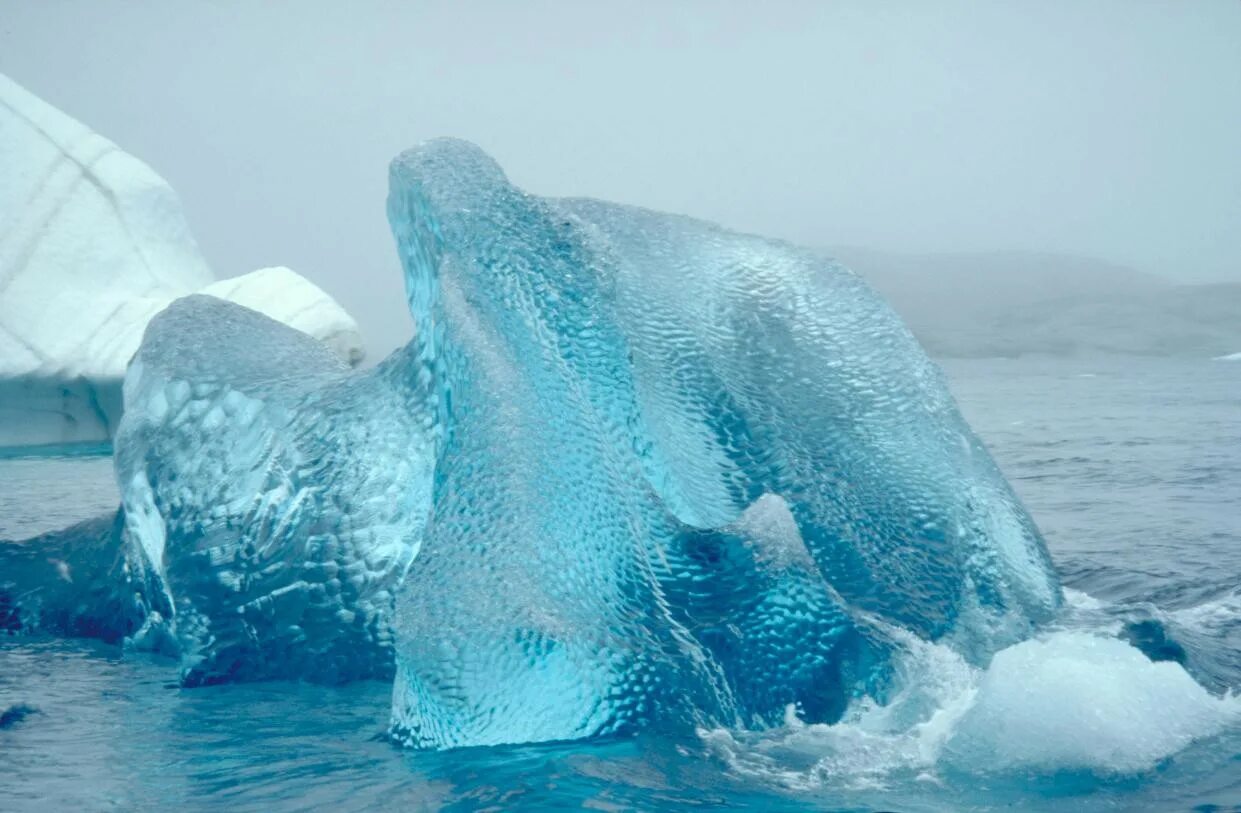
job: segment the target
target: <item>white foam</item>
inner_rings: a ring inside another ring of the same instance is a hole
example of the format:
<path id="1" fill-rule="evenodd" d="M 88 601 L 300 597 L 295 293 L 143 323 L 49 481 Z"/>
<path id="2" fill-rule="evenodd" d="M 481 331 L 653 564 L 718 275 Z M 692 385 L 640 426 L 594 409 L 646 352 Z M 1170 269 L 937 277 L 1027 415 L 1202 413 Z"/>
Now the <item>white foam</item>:
<path id="1" fill-rule="evenodd" d="M 916 642 L 898 665 L 898 684 L 904 687 L 886 707 L 865 699 L 836 725 L 807 725 L 791 716 L 780 729 L 765 732 L 701 731 L 704 742 L 737 773 L 801 791 L 824 786 L 860 788 L 881 786 L 898 776 L 936 782 L 943 772 L 979 774 L 1049 774 L 1080 771 L 1103 775 L 1130 775 L 1147 771 L 1193 742 L 1241 722 L 1241 697 L 1216 697 L 1194 681 L 1178 663 L 1152 661 L 1123 641 L 1086 632 L 1062 631 L 999 651 L 986 671 L 971 667 L 945 646 Z"/>
<path id="2" fill-rule="evenodd" d="M 804 724 L 790 709 L 783 727 L 765 732 L 739 732 L 720 729 L 700 732 L 704 742 L 740 774 L 797 790 L 809 790 L 824 786 L 855 788 L 883 787 L 892 776 L 909 772 L 924 773 L 935 764 L 944 745 L 972 701 L 978 672 L 949 647 L 926 643 L 910 635 L 890 630 L 908 649 L 896 665 L 896 682 L 904 687 L 886 706 L 867 698 L 854 705 L 840 722 L 834 725 Z"/>
<path id="3" fill-rule="evenodd" d="M 1093 611 L 1103 609 L 1106 605 L 1098 599 L 1082 591 L 1066 587 L 1061 589 L 1066 606 L 1072 610 L 1087 611 Z"/>
<path id="4" fill-rule="evenodd" d="M 1241 622 L 1241 588 L 1215 599 L 1192 607 L 1166 612 L 1167 617 L 1174 622 L 1195 632 L 1214 634 Z"/>

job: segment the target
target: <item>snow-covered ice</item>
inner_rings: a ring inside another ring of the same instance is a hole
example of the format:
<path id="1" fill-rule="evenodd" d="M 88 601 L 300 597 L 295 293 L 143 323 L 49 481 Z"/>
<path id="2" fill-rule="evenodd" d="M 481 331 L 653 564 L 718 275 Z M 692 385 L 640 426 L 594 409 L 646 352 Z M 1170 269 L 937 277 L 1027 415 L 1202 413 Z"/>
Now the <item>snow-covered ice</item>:
<path id="1" fill-rule="evenodd" d="M 260 310 L 326 342 L 350 364 L 361 360 L 362 345 L 355 321 L 323 291 L 288 269 L 264 269 L 230 280 L 216 281 L 192 236 L 175 193 L 149 166 L 0 74 L 0 447 L 103 441 L 115 430 L 121 408 L 120 381 L 150 319 L 176 298 L 201 290 Z"/>

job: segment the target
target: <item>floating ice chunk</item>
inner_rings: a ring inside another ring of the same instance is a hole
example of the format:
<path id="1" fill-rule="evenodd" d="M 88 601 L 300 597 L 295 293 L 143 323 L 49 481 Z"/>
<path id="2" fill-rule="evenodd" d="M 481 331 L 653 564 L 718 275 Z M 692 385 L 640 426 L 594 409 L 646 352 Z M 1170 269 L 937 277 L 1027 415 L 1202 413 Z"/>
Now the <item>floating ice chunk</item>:
<path id="1" fill-rule="evenodd" d="M 123 548 L 131 578 L 142 577 L 142 595 L 181 657 L 186 684 L 281 677 L 330 681 L 391 675 L 391 597 L 418 549 L 426 517 L 432 458 L 418 383 L 400 352 L 370 371 L 352 371 L 322 343 L 245 307 L 201 294 L 177 300 L 153 319 L 125 380 L 125 412 L 115 442 L 115 464 L 123 501 Z"/>
<path id="2" fill-rule="evenodd" d="M 1241 719 L 1241 698 L 1212 696 L 1177 663 L 1167 661 L 1154 662 L 1123 641 L 1089 634 L 1065 632 L 1015 645 L 998 653 L 977 687 L 977 695 L 946 747 L 946 762 L 966 771 L 1038 772 L 1077 771 L 1129 774 L 1151 769 L 1157 762 L 1185 748 L 1193 740 L 1215 734 L 1231 720 Z"/>

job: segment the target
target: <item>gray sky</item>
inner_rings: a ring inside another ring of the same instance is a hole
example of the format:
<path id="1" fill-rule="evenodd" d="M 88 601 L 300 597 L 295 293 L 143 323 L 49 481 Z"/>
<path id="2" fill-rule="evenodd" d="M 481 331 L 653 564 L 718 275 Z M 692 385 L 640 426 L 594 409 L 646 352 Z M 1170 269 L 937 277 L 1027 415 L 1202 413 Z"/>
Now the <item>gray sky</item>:
<path id="1" fill-rule="evenodd" d="M 810 245 L 862 245 L 911 252 L 1019 249 L 1088 255 L 1182 279 L 1241 279 L 1241 2 L 822 3 L 512 3 L 48 2 L 0 0 L 0 71 L 147 161 L 176 187 L 200 244 L 221 277 L 266 265 L 287 264 L 319 283 L 356 315 L 375 354 L 404 342 L 411 330 L 384 212 L 387 161 L 402 149 L 439 134 L 469 138 L 493 153 L 516 183 L 540 194 L 582 194 L 694 215 Z"/>

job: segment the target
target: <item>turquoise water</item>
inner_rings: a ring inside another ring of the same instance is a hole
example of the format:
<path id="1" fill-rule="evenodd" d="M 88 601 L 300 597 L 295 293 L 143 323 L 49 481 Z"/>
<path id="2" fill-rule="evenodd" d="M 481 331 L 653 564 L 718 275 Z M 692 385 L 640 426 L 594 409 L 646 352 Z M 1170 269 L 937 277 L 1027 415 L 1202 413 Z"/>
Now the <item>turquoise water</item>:
<path id="1" fill-rule="evenodd" d="M 1069 605 L 1045 648 L 977 675 L 931 646 L 906 667 L 915 690 L 888 710 L 862 709 L 836 727 L 791 725 L 759 735 L 714 730 L 683 741 L 651 735 L 637 740 L 422 753 L 398 750 L 383 738 L 390 700 L 388 685 L 365 683 L 333 688 L 283 682 L 180 690 L 173 663 L 84 641 L 1 639 L 0 650 L 0 810 L 87 809 L 361 810 L 366 809 L 623 809 L 740 808 L 812 810 L 1241 810 L 1241 711 L 1225 694 L 1241 686 L 1241 364 L 1179 361 L 1022 361 L 956 361 L 945 365 L 961 405 L 1044 531 L 1069 593 Z M 0 459 L 0 538 L 22 538 L 100 513 L 116 503 L 107 458 Z M 1077 652 L 1083 630 L 1133 641 L 1164 662 L 1158 670 L 1106 648 Z M 1178 682 L 1178 663 L 1213 695 Z M 971 702 L 974 716 L 953 716 Z"/>

